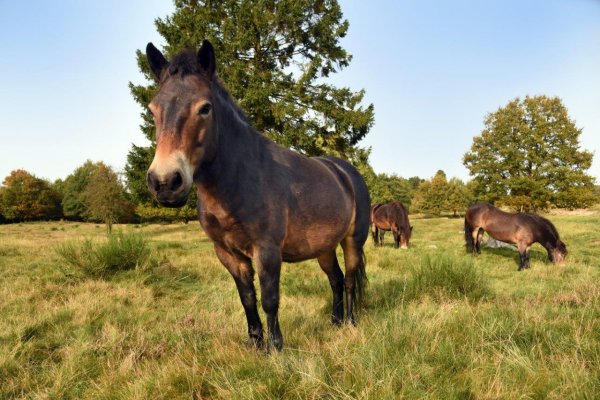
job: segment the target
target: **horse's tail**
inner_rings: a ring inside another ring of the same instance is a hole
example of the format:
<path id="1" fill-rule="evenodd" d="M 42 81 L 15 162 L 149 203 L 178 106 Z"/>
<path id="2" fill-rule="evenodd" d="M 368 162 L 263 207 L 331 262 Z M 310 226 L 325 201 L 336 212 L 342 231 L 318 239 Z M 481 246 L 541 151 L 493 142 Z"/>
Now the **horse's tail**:
<path id="1" fill-rule="evenodd" d="M 473 229 L 472 225 L 468 222 L 467 218 L 465 215 L 464 224 L 464 234 L 465 240 L 466 250 L 468 253 L 472 253 L 474 251 L 475 245 L 473 238 Z"/>
<path id="2" fill-rule="evenodd" d="M 359 307 L 363 304 L 365 288 L 368 282 L 368 279 L 366 271 L 366 256 L 363 248 L 361 246 L 360 250 L 360 259 L 358 267 L 355 272 L 354 278 L 354 282 L 355 290 L 353 294 L 354 298 L 353 299 Z"/>

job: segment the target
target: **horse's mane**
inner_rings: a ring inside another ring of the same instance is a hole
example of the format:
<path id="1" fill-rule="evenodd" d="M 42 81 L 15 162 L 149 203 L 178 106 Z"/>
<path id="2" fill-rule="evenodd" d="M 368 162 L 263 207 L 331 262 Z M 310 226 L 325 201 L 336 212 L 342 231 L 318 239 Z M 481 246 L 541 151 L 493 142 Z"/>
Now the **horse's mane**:
<path id="1" fill-rule="evenodd" d="M 560 239 L 559 233 L 551 221 L 537 214 L 529 213 L 523 213 L 526 215 L 537 221 L 543 225 L 556 240 Z"/>

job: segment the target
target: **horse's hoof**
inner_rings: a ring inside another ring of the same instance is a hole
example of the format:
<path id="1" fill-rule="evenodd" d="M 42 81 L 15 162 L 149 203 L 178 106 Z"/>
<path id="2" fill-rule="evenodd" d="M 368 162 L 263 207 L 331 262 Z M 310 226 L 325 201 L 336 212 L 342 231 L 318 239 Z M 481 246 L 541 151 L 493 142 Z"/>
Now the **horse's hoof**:
<path id="1" fill-rule="evenodd" d="M 268 355 L 274 350 L 277 352 L 281 352 L 283 347 L 283 343 L 282 340 L 275 340 L 271 339 L 268 344 L 265 348 L 265 354 Z"/>
<path id="2" fill-rule="evenodd" d="M 245 344 L 248 349 L 259 349 L 263 348 L 264 344 L 262 337 L 252 337 L 248 338 Z"/>

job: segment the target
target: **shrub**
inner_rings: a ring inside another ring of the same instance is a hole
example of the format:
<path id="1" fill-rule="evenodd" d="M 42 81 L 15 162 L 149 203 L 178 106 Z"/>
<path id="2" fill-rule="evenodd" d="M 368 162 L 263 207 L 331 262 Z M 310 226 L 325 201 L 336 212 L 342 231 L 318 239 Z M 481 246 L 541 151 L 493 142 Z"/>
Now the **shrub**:
<path id="1" fill-rule="evenodd" d="M 137 233 L 124 234 L 120 231 L 117 233 L 109 234 L 106 241 L 99 243 L 87 238 L 81 241 L 71 240 L 57 246 L 56 251 L 60 258 L 78 272 L 86 276 L 106 278 L 119 271 L 138 269 L 146 269 L 154 266 L 157 262 L 152 259 L 150 248 L 145 238 Z"/>

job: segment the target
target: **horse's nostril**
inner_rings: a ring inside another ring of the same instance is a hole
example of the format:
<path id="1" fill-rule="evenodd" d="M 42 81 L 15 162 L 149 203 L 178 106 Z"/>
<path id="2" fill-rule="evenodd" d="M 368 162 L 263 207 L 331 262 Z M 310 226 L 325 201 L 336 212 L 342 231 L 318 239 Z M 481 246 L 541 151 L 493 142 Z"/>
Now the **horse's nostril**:
<path id="1" fill-rule="evenodd" d="M 169 179 L 167 187 L 172 191 L 177 191 L 183 184 L 183 178 L 180 172 L 176 171 L 177 172 L 173 173 Z"/>
<path id="2" fill-rule="evenodd" d="M 147 177 L 147 185 L 150 190 L 155 192 L 155 193 L 159 191 L 160 187 L 160 183 L 156 176 L 157 175 L 152 172 L 148 172 Z"/>

